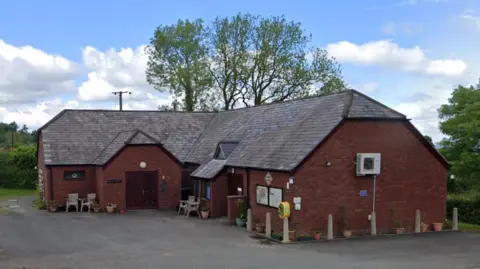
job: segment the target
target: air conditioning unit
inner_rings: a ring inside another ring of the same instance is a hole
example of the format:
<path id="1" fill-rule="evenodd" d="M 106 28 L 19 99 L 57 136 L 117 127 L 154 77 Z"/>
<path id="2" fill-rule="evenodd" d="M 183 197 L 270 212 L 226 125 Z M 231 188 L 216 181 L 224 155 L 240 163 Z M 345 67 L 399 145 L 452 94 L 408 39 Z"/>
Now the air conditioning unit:
<path id="1" fill-rule="evenodd" d="M 356 172 L 357 176 L 376 175 L 380 174 L 381 162 L 381 154 L 379 153 L 357 153 L 356 168 Z"/>

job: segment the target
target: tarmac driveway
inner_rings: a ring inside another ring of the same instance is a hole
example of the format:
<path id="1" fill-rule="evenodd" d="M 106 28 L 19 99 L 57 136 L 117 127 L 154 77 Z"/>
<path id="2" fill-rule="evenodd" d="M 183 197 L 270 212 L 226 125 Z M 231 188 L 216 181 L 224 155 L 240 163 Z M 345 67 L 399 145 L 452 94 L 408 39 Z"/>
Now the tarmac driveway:
<path id="1" fill-rule="evenodd" d="M 263 244 L 261 240 L 253 239 L 245 232 L 227 226 L 218 220 L 202 220 L 192 217 L 177 216 L 174 212 L 146 211 L 139 211 L 116 215 L 80 213 L 49 213 L 31 208 L 31 198 L 22 198 L 21 203 L 23 208 L 17 213 L 0 214 L 0 269 L 19 268 L 129 268 L 169 268 L 215 269 L 220 268 L 420 268 L 480 268 L 480 235 L 459 233 L 425 234 L 413 236 L 381 237 L 369 239 L 340 240 L 332 242 L 280 245 L 276 244 Z"/>

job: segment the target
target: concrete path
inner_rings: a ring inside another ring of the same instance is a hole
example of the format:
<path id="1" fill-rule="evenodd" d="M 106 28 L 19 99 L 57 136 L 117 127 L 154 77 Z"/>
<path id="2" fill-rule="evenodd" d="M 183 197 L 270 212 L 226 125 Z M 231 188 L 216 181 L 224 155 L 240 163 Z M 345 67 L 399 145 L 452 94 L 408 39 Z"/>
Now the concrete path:
<path id="1" fill-rule="evenodd" d="M 170 269 L 181 268 L 207 269 L 226 268 L 273 268 L 277 269 L 306 268 L 456 268 L 480 268 L 480 235 L 456 233 L 432 234 L 425 236 L 410 236 L 390 238 L 362 239 L 321 243 L 283 245 L 275 244 L 264 244 L 262 240 L 252 239 L 248 233 L 228 226 L 217 220 L 203 220 L 193 217 L 177 216 L 175 212 L 145 211 L 134 211 L 116 215 L 85 213 L 50 213 L 33 209 L 31 198 L 21 198 L 22 210 L 17 213 L 0 214 L 0 269 L 21 268 L 82 268 L 118 268 L 133 269 L 166 268 Z"/>

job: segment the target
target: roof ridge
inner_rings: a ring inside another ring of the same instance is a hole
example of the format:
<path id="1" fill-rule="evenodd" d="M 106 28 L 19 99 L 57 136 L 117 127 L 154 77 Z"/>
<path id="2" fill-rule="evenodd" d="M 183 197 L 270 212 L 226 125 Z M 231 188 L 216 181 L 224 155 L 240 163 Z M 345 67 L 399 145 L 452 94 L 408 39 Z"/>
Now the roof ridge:
<path id="1" fill-rule="evenodd" d="M 94 164 L 97 159 L 105 152 L 108 148 L 118 137 L 121 133 L 125 131 L 126 130 L 122 130 L 120 131 L 119 131 L 115 137 L 109 142 L 107 146 L 104 147 L 101 151 L 94 159 L 91 163 Z"/>
<path id="2" fill-rule="evenodd" d="M 138 134 L 142 134 L 143 135 L 150 140 L 158 144 L 161 144 L 161 142 L 155 138 L 151 136 L 146 132 L 138 128 L 137 128 L 135 132 L 123 143 L 128 144 L 132 142 L 134 138 L 136 138 Z"/>
<path id="3" fill-rule="evenodd" d="M 206 125 L 204 129 L 201 133 L 197 138 L 193 144 L 189 151 L 185 157 L 183 161 L 185 162 L 191 154 L 193 150 L 197 145 L 201 138 L 203 138 L 204 135 L 206 131 L 213 121 L 217 116 L 220 113 L 216 113 L 210 120 L 208 124 Z"/>
<path id="4" fill-rule="evenodd" d="M 351 89 L 352 93 L 352 97 L 354 92 L 355 93 L 368 100 L 369 101 L 373 102 L 373 103 L 382 107 L 398 115 L 399 115 L 404 118 L 407 118 L 406 115 L 403 114 L 382 103 L 372 98 L 367 95 L 360 92 L 354 89 Z M 349 116 L 348 114 L 347 117 Z"/>

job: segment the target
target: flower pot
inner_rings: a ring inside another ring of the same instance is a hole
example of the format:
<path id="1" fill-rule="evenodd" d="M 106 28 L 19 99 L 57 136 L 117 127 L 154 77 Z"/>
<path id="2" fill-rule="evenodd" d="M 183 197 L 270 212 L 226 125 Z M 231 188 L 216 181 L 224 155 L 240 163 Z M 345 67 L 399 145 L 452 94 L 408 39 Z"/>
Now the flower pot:
<path id="1" fill-rule="evenodd" d="M 350 230 L 344 230 L 343 232 L 343 236 L 346 238 L 350 238 L 352 234 L 352 231 Z"/>
<path id="2" fill-rule="evenodd" d="M 93 209 L 95 213 L 99 213 L 101 209 L 101 207 L 97 207 L 93 208 Z"/>
<path id="3" fill-rule="evenodd" d="M 395 232 L 396 234 L 400 234 L 404 232 L 405 230 L 405 228 L 395 228 Z"/>
<path id="4" fill-rule="evenodd" d="M 201 211 L 201 218 L 205 219 L 209 217 L 209 211 Z"/>
<path id="5" fill-rule="evenodd" d="M 246 222 L 246 219 L 238 218 L 236 218 L 236 223 L 238 227 L 244 227 Z"/>
<path id="6" fill-rule="evenodd" d="M 433 227 L 434 231 L 441 231 L 443 227 L 443 223 L 433 223 Z"/>
<path id="7" fill-rule="evenodd" d="M 420 229 L 421 227 L 421 232 L 427 232 L 428 230 L 428 225 L 426 224 L 421 224 L 421 225 Z"/>
<path id="8" fill-rule="evenodd" d="M 321 238 L 321 233 L 319 232 L 314 232 L 313 236 L 314 238 L 314 240 L 320 240 Z"/>
<path id="9" fill-rule="evenodd" d="M 52 212 L 56 212 L 58 209 L 58 207 L 56 206 L 49 206 L 49 211 Z"/>
<path id="10" fill-rule="evenodd" d="M 265 225 L 257 224 L 255 227 L 256 232 L 259 233 L 265 233 Z"/>
<path id="11" fill-rule="evenodd" d="M 115 207 L 113 206 L 106 206 L 107 212 L 108 213 L 110 214 L 114 212 Z"/>
<path id="12" fill-rule="evenodd" d="M 295 231 L 289 231 L 289 240 L 292 241 L 296 241 L 296 235 Z"/>

